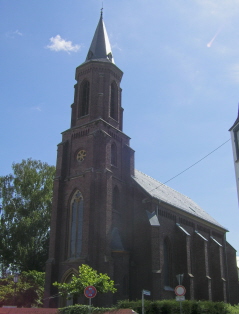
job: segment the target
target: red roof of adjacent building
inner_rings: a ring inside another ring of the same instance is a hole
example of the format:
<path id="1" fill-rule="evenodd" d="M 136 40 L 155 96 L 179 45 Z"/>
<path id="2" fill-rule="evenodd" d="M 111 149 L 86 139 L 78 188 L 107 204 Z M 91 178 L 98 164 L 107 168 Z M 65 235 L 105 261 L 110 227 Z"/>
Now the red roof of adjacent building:
<path id="1" fill-rule="evenodd" d="M 136 312 L 131 309 L 118 309 L 116 310 L 108 311 L 103 314 L 137 314 Z"/>
<path id="2" fill-rule="evenodd" d="M 58 314 L 58 309 L 56 308 L 0 308 L 0 314 Z M 138 314 L 131 309 L 117 309 L 119 310 L 114 310 L 105 312 L 104 314 Z"/>
<path id="3" fill-rule="evenodd" d="M 58 313 L 58 309 L 56 308 L 0 308 L 0 314 L 56 314 Z"/>

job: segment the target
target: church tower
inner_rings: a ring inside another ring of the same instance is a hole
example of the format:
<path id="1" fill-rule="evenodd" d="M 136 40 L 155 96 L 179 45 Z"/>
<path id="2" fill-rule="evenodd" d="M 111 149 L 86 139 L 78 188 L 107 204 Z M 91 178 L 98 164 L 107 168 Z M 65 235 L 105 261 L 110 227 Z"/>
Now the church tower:
<path id="1" fill-rule="evenodd" d="M 49 257 L 46 266 L 46 272 L 45 307 L 52 307 L 65 306 L 64 302 L 56 298 L 48 298 L 58 292 L 52 287 L 53 282 L 69 282 L 72 275 L 77 273 L 80 264 L 87 264 L 100 272 L 107 273 L 118 285 L 118 292 L 114 298 L 127 299 L 128 295 L 129 257 L 127 248 L 130 244 L 130 235 L 126 233 L 128 229 L 130 210 L 128 206 L 128 188 L 131 177 L 134 173 L 134 152 L 129 145 L 130 138 L 122 132 L 123 120 L 123 109 L 121 105 L 121 91 L 120 84 L 123 73 L 115 64 L 109 40 L 101 13 L 100 19 L 91 44 L 85 62 L 76 68 L 74 102 L 71 107 L 71 127 L 62 133 L 62 141 L 58 146 L 56 173 L 54 184 Z M 113 304 L 113 294 L 105 296 L 96 297 L 94 303 Z"/>

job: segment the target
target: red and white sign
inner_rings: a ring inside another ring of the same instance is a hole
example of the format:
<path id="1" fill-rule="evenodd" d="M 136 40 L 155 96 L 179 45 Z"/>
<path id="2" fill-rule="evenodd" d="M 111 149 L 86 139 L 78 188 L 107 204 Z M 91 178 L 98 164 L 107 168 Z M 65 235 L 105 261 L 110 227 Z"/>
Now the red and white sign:
<path id="1" fill-rule="evenodd" d="M 84 295 L 88 298 L 94 298 L 96 296 L 97 292 L 96 288 L 93 286 L 87 286 L 84 290 Z"/>
<path id="2" fill-rule="evenodd" d="M 186 290 L 184 286 L 180 285 L 176 286 L 175 290 L 175 294 L 178 296 L 184 296 L 186 292 Z"/>

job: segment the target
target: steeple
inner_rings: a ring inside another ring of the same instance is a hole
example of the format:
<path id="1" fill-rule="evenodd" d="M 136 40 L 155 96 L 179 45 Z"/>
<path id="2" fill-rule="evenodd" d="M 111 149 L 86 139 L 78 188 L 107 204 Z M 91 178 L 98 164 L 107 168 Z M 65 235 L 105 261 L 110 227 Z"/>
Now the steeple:
<path id="1" fill-rule="evenodd" d="M 103 19 L 103 15 L 101 10 L 101 14 L 100 19 L 95 32 L 93 39 L 86 58 L 86 62 L 91 60 L 95 60 L 109 62 L 114 63 L 113 54 L 112 56 L 112 51 L 107 33 L 105 25 Z"/>

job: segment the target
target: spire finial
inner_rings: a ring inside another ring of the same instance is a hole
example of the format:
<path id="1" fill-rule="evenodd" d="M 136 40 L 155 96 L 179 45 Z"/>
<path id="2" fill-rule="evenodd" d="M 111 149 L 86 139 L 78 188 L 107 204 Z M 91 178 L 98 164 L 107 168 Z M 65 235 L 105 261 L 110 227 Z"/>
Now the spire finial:
<path id="1" fill-rule="evenodd" d="M 103 1 L 102 3 L 101 14 L 101 19 L 103 16 Z"/>

